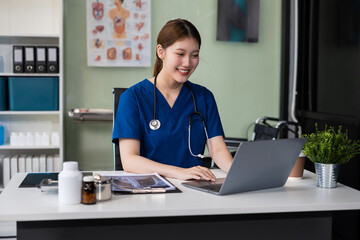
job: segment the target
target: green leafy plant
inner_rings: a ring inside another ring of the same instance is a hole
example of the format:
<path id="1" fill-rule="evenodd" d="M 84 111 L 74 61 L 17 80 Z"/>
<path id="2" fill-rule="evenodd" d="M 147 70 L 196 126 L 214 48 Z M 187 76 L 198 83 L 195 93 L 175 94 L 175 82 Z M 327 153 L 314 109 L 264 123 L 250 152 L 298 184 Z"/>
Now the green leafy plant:
<path id="1" fill-rule="evenodd" d="M 352 158 L 356 155 L 360 153 L 360 141 L 352 140 L 348 138 L 348 131 L 342 132 L 342 126 L 339 126 L 337 131 L 332 127 L 327 128 L 327 125 L 323 131 L 319 131 L 316 123 L 316 132 L 314 133 L 301 135 L 308 139 L 304 147 L 303 153 L 313 162 L 328 164 L 343 164 L 348 162 Z"/>

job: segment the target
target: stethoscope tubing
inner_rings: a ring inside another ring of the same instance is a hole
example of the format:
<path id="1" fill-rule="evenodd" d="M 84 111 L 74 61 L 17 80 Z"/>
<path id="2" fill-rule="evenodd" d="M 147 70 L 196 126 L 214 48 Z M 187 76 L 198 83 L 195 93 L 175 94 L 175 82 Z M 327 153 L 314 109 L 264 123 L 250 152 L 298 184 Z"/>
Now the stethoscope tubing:
<path id="1" fill-rule="evenodd" d="M 153 119 L 149 122 L 149 126 L 151 130 L 157 130 L 161 127 L 161 123 L 160 122 L 156 117 L 156 111 L 157 101 L 157 97 L 156 84 L 157 76 L 156 74 L 154 81 L 154 102 Z"/>
<path id="2" fill-rule="evenodd" d="M 191 95 L 194 106 L 194 112 L 190 113 L 189 119 L 188 136 L 188 147 L 191 155 L 195 157 L 197 157 L 204 158 L 205 156 L 201 154 L 197 154 L 197 155 L 193 154 L 192 150 L 191 149 L 191 145 L 190 141 L 192 120 L 193 115 L 197 115 L 200 117 L 203 124 L 204 129 L 206 137 L 208 143 L 208 147 L 209 153 L 211 153 L 210 144 L 206 127 L 205 121 L 203 115 L 197 110 L 197 106 L 195 97 L 191 88 L 188 83 L 189 82 L 185 82 L 185 84 L 189 91 Z M 160 122 L 156 117 L 157 93 L 156 88 L 157 74 L 154 79 L 154 103 L 153 118 L 149 123 L 150 129 L 154 130 L 158 130 L 162 124 Z"/>

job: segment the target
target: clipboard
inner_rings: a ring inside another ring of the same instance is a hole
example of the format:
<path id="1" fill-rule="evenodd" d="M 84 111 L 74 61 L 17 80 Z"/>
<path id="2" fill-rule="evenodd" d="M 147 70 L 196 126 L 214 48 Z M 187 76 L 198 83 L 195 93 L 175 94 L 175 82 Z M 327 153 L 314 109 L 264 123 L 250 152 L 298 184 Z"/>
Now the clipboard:
<path id="1" fill-rule="evenodd" d="M 39 185 L 43 179 L 47 179 L 58 180 L 58 172 L 54 172 L 52 173 L 28 173 L 27 175 L 19 186 L 19 188 L 34 188 L 38 186 L 36 185 Z"/>
<path id="2" fill-rule="evenodd" d="M 148 194 L 171 193 L 181 193 L 182 191 L 163 177 L 156 173 L 152 174 L 125 174 L 121 175 L 111 176 L 113 181 L 112 184 L 112 191 L 115 195 L 122 194 Z"/>
<path id="3" fill-rule="evenodd" d="M 58 179 L 59 172 L 51 172 L 35 173 L 31 172 L 33 173 L 28 173 L 22 182 L 19 186 L 19 188 L 35 188 L 45 179 L 50 179 L 55 181 L 59 180 Z M 82 172 L 83 176 L 92 175 L 92 172 Z"/>
<path id="4" fill-rule="evenodd" d="M 133 192 L 121 191 L 112 191 L 114 195 L 124 195 L 141 194 L 155 194 L 172 193 L 181 193 L 183 192 L 179 189 L 174 185 L 172 185 L 176 188 L 172 190 L 160 191 L 142 191 L 136 192 L 138 191 Z"/>

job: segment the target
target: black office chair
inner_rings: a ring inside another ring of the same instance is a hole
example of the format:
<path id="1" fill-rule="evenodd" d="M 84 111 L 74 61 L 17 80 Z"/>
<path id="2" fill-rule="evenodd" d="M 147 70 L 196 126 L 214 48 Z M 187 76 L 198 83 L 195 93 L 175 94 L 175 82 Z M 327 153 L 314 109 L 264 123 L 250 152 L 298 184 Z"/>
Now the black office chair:
<path id="1" fill-rule="evenodd" d="M 114 111 L 113 118 L 113 129 L 118 106 L 119 101 L 120 97 L 121 94 L 124 93 L 127 88 L 114 88 L 113 91 L 113 96 L 114 108 L 113 113 Z M 123 170 L 123 168 L 120 155 L 119 145 L 115 144 L 113 144 L 113 149 L 114 165 L 114 169 L 117 170 Z"/>
<path id="2" fill-rule="evenodd" d="M 295 138 L 299 138 L 299 124 L 294 122 L 289 121 L 281 120 L 277 118 L 263 116 L 265 117 L 263 117 L 258 118 L 255 122 L 254 130 L 251 141 L 264 140 L 273 140 L 278 139 L 287 138 L 287 136 L 288 132 L 292 132 L 295 136 Z M 271 122 L 272 124 L 268 123 Z"/>
<path id="3" fill-rule="evenodd" d="M 224 140 L 226 145 L 230 152 L 233 158 L 235 156 L 237 148 L 243 142 L 248 140 L 244 138 L 225 137 Z M 203 158 L 203 166 L 207 167 L 208 168 L 219 168 L 214 162 L 211 157 L 207 157 Z"/>

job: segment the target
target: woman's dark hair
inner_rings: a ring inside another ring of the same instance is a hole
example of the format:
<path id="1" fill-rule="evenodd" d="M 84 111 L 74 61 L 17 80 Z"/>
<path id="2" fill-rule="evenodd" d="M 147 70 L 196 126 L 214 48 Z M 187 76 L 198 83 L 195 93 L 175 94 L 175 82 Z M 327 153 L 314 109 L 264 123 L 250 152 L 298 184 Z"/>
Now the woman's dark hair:
<path id="1" fill-rule="evenodd" d="M 157 39 L 157 45 L 160 44 L 164 50 L 165 49 L 173 44 L 177 41 L 187 38 L 193 38 L 197 40 L 199 44 L 199 49 L 201 44 L 201 38 L 199 33 L 195 26 L 190 22 L 186 20 L 182 19 L 175 19 L 167 22 L 163 27 L 159 33 Z M 161 70 L 163 66 L 163 62 L 158 56 L 156 50 L 156 59 L 154 67 L 154 76 L 156 76 Z"/>

